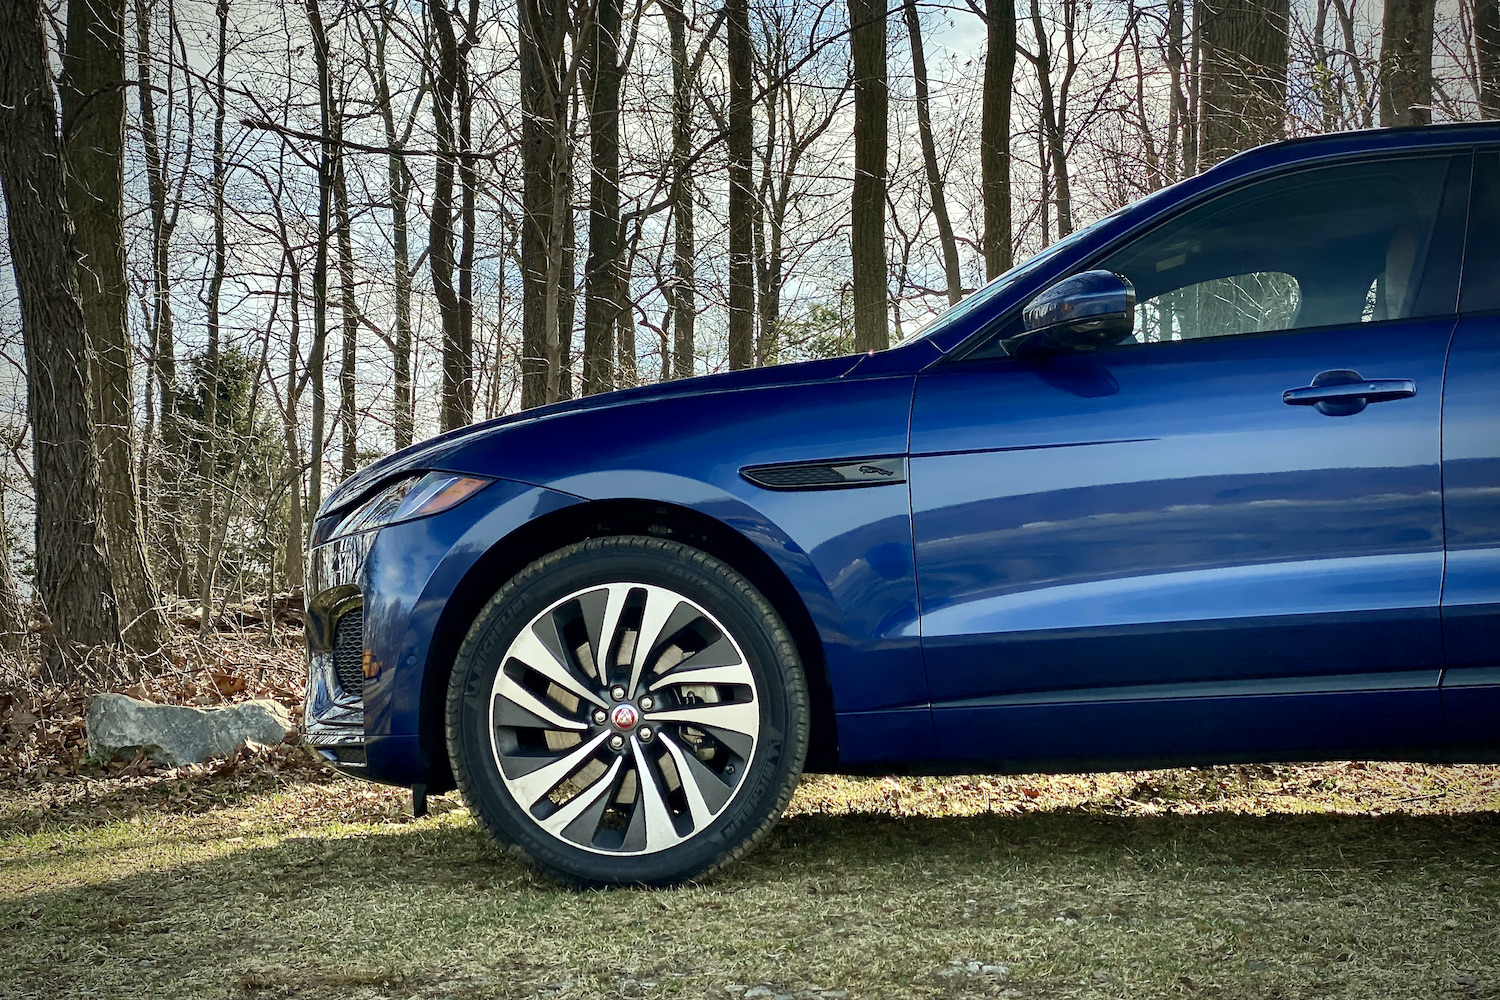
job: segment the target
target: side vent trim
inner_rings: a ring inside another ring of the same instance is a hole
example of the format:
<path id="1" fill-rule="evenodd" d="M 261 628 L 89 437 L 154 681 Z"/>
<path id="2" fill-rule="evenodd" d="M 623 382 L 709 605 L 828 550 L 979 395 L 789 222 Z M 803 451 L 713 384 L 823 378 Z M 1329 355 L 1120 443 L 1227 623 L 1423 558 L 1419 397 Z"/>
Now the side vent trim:
<path id="1" fill-rule="evenodd" d="M 763 488 L 778 491 L 819 490 L 899 484 L 907 482 L 907 466 L 905 457 L 878 457 L 830 462 L 813 462 L 789 463 L 747 467 L 739 471 L 747 481 Z"/>

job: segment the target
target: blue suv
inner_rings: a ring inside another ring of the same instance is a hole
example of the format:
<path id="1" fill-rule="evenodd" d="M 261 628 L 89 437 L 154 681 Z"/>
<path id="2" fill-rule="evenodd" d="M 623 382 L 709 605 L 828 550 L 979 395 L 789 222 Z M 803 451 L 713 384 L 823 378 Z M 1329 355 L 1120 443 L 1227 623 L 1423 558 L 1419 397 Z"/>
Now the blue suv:
<path id="1" fill-rule="evenodd" d="M 508 850 L 558 879 L 581 885 L 668 884 L 709 875 L 750 849 L 776 822 L 804 769 L 867 774 L 1071 770 L 1338 758 L 1500 761 L 1500 124 L 1339 134 L 1257 148 L 1097 222 L 987 285 L 891 351 L 678 381 L 565 402 L 452 432 L 386 458 L 343 483 L 317 515 L 310 547 L 306 740 L 339 769 L 427 794 L 459 788 L 478 822 Z"/>

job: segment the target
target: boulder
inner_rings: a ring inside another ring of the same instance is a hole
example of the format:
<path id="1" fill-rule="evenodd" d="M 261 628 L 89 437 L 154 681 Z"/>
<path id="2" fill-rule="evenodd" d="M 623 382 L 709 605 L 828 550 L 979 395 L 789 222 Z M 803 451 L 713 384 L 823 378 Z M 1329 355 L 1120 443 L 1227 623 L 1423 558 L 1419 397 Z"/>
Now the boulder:
<path id="1" fill-rule="evenodd" d="M 248 742 L 272 745 L 282 742 L 294 728 L 285 708 L 273 700 L 255 700 L 219 708 L 161 705 L 120 694 L 99 694 L 92 697 L 85 721 L 90 754 L 107 759 L 129 758 L 142 751 L 162 765 L 177 766 L 232 755 Z"/>

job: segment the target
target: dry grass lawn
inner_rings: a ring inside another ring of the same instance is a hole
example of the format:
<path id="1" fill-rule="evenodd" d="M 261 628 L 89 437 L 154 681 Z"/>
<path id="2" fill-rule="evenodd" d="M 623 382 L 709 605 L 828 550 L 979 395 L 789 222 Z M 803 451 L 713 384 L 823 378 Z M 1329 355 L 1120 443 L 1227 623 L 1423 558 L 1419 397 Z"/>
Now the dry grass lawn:
<path id="1" fill-rule="evenodd" d="M 493 853 L 458 802 L 438 799 L 432 817 L 412 822 L 404 793 L 281 771 L 212 769 L 109 778 L 61 778 L 0 794 L 0 997 L 156 998 L 675 997 L 753 1000 L 778 996 L 1091 998 L 1500 998 L 1500 768 L 1341 764 L 1292 768 L 1233 768 L 1057 778 L 807 779 L 784 823 L 749 861 L 710 884 L 673 891 L 564 892 Z"/>

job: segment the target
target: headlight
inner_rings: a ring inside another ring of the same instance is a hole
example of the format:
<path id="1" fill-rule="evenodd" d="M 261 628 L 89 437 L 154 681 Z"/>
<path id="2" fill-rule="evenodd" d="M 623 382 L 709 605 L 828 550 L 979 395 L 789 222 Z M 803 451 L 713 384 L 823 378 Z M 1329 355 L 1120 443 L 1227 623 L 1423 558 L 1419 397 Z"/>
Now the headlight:
<path id="1" fill-rule="evenodd" d="M 329 535 L 330 539 L 376 529 L 386 525 L 430 515 L 452 508 L 490 483 L 490 479 L 451 473 L 431 472 L 424 475 L 414 475 L 392 483 L 352 510 Z"/>

